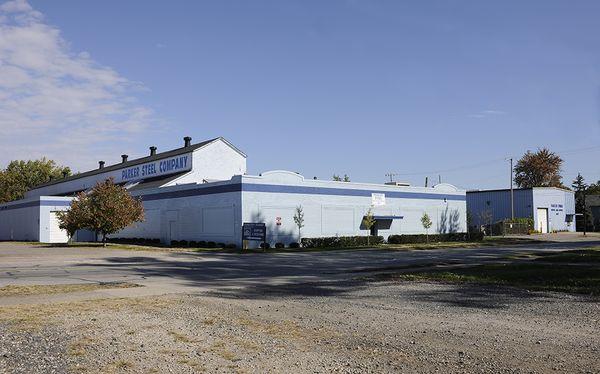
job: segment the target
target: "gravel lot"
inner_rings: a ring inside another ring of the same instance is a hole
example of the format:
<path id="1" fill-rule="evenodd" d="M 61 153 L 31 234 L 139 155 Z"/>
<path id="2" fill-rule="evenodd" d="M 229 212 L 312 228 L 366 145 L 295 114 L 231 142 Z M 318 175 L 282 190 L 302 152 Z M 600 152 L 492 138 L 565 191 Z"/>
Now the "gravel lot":
<path id="1" fill-rule="evenodd" d="M 211 372 L 253 373 L 326 372 L 362 373 L 367 372 L 570 372 L 600 372 L 600 302 L 588 297 L 549 293 L 533 293 L 515 289 L 424 283 L 397 283 L 354 280 L 275 286 L 249 287 L 225 291 L 132 298 L 83 301 L 58 304 L 8 306 L 0 308 L 0 372 L 15 373 L 109 372 L 178 373 Z"/>

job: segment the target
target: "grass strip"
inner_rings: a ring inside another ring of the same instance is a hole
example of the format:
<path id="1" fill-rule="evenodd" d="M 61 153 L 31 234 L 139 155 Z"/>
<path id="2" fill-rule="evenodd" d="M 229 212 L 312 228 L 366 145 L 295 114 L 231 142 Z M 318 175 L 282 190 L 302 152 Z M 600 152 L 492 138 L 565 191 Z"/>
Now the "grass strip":
<path id="1" fill-rule="evenodd" d="M 435 281 L 451 283 L 472 283 L 511 286 L 538 291 L 549 291 L 600 296 L 600 266 L 585 266 L 569 264 L 559 264 L 537 263 L 533 261 L 526 263 L 516 263 L 481 265 L 471 267 L 446 270 L 417 272 L 391 275 L 392 279 L 411 281 Z"/>
<path id="2" fill-rule="evenodd" d="M 0 288 L 0 297 L 18 296 L 37 295 L 46 294 L 44 295 L 67 293 L 92 291 L 102 289 L 112 289 L 123 288 L 140 287 L 139 285 L 130 283 L 116 282 L 117 283 L 111 282 L 107 283 L 97 283 L 75 284 L 40 285 L 8 285 Z"/>

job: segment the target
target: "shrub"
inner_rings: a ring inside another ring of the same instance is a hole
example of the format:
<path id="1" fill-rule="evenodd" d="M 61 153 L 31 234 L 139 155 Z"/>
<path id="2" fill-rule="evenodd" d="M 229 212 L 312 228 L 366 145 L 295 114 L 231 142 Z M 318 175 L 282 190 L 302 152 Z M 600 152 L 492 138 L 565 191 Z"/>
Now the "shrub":
<path id="1" fill-rule="evenodd" d="M 177 240 L 171 240 L 171 247 L 178 247 L 179 245 L 179 241 Z"/>
<path id="2" fill-rule="evenodd" d="M 229 249 L 237 249 L 237 245 L 233 243 L 230 243 L 224 246 L 226 247 L 224 248 Z"/>
<path id="3" fill-rule="evenodd" d="M 202 240 L 198 242 L 198 245 L 203 248 L 205 248 L 207 246 L 207 242 L 203 240 Z"/>
<path id="4" fill-rule="evenodd" d="M 220 248 L 224 248 L 225 246 L 225 244 L 220 242 L 221 243 L 217 243 L 217 247 Z"/>
<path id="5" fill-rule="evenodd" d="M 333 248 L 356 247 L 382 244 L 385 239 L 381 236 L 373 236 L 369 237 L 365 236 L 342 236 L 340 237 L 331 237 L 309 238 L 302 238 L 301 243 L 302 247 L 315 248 Z"/>
<path id="6" fill-rule="evenodd" d="M 285 245 L 283 243 L 279 242 L 278 241 L 275 245 L 275 248 L 280 249 L 285 248 Z"/>
<path id="7" fill-rule="evenodd" d="M 480 231 L 479 232 L 471 233 L 469 235 L 469 239 L 472 241 L 482 241 L 484 238 L 484 233 Z"/>
<path id="8" fill-rule="evenodd" d="M 291 248 L 295 249 L 300 248 L 300 244 L 296 242 L 293 242 L 289 244 L 289 248 Z"/>
<path id="9" fill-rule="evenodd" d="M 157 238 L 158 239 L 152 239 L 152 243 L 155 244 L 160 244 L 161 242 L 161 240 Z"/>
<path id="10" fill-rule="evenodd" d="M 404 244 L 427 243 L 427 235 L 423 234 L 406 235 L 390 235 L 387 240 L 389 244 Z M 443 234 L 429 234 L 429 242 L 454 242 L 467 241 L 469 238 L 466 233 L 447 233 Z M 483 240 L 483 233 L 471 233 L 470 236 L 470 240 L 477 240 L 475 241 Z"/>
<path id="11" fill-rule="evenodd" d="M 207 243 L 206 241 L 206 248 L 216 248 L 217 246 L 216 242 L 212 241 L 208 241 Z"/>
<path id="12" fill-rule="evenodd" d="M 189 244 L 187 240 L 182 240 L 180 241 L 179 242 L 179 246 L 182 247 L 188 247 Z"/>
<path id="13" fill-rule="evenodd" d="M 270 249 L 270 244 L 268 243 L 261 243 L 260 246 L 260 248 L 265 249 Z"/>
<path id="14" fill-rule="evenodd" d="M 190 241 L 189 244 L 190 247 L 194 248 L 198 247 L 198 243 L 195 241 Z"/>

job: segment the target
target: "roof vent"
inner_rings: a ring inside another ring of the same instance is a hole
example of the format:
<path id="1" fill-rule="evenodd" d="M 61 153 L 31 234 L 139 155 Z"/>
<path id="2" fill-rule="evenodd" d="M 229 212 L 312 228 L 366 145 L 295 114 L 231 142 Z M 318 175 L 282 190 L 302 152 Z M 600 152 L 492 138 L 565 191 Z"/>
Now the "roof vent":
<path id="1" fill-rule="evenodd" d="M 386 182 L 385 185 L 395 186 L 402 187 L 409 187 L 411 183 L 405 182 L 391 181 L 393 182 Z"/>
<path id="2" fill-rule="evenodd" d="M 150 152 L 150 156 L 152 156 L 156 155 L 156 153 L 157 147 L 155 146 L 151 146 L 150 148 L 149 146 Z"/>
<path id="3" fill-rule="evenodd" d="M 128 155 L 124 154 L 120 156 L 122 157 L 122 162 L 123 163 L 127 162 L 128 158 Z"/>
<path id="4" fill-rule="evenodd" d="M 103 169 L 104 168 L 105 162 L 103 161 L 99 161 L 99 169 Z"/>
<path id="5" fill-rule="evenodd" d="M 184 147 L 188 147 L 192 144 L 191 143 L 192 138 L 188 136 L 184 137 Z"/>

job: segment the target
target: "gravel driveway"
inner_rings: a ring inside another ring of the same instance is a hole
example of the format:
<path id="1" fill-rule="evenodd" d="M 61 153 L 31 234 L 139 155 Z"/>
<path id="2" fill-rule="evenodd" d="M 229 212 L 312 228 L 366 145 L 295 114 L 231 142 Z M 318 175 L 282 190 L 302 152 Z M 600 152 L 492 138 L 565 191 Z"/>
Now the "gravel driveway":
<path id="1" fill-rule="evenodd" d="M 505 288 L 485 288 L 463 285 L 346 281 L 260 287 L 200 294 L 86 301 L 30 307 L 22 306 L 5 307 L 0 312 L 0 371 L 13 373 L 112 372 L 169 373 L 217 372 L 278 373 L 301 372 L 311 373 L 340 372 L 348 373 L 381 372 L 565 372 L 600 373 L 600 305 L 597 300 L 560 294 L 540 294 Z"/>

